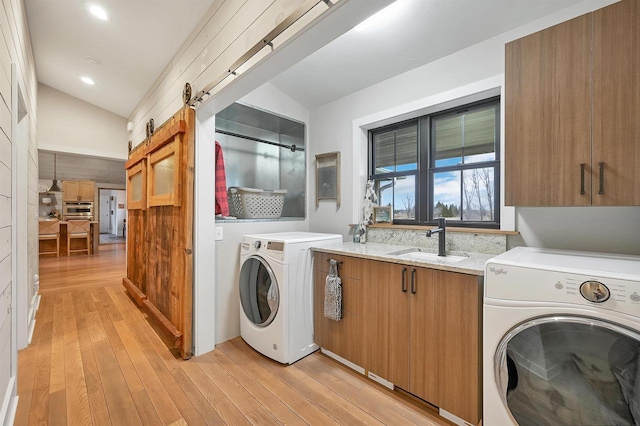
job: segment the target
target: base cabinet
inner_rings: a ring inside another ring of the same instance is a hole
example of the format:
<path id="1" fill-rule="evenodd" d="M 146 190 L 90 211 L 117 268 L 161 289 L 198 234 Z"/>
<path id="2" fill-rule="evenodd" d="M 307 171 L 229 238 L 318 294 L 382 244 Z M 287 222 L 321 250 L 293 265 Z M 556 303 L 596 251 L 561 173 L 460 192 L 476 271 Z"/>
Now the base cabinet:
<path id="1" fill-rule="evenodd" d="M 337 355 L 358 365 L 362 365 L 363 354 L 365 350 L 363 343 L 363 331 L 364 327 L 362 311 L 363 301 L 362 281 L 361 277 L 362 271 L 362 260 L 343 256 L 339 256 L 317 253 L 314 259 L 314 329 L 315 343 Z M 329 262 L 330 258 L 341 262 L 338 266 L 339 275 L 342 281 L 343 305 L 342 319 L 337 322 L 324 317 L 324 307 L 326 278 L 329 272 Z"/>
<path id="2" fill-rule="evenodd" d="M 478 424 L 481 417 L 481 307 L 481 277 L 425 268 L 318 253 L 315 257 L 315 326 L 316 344 L 362 367 L 366 370 L 392 383 L 397 387 L 472 424 Z M 340 274 L 343 284 L 343 319 L 337 322 L 329 320 L 323 316 L 324 287 L 329 263 L 328 258 L 342 261 Z"/>

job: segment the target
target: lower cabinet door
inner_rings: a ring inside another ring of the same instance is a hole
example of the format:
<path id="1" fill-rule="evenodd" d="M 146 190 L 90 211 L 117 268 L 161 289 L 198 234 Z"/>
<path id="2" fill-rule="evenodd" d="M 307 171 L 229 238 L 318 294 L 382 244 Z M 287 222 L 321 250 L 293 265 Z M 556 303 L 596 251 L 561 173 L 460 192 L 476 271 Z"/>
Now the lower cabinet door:
<path id="1" fill-rule="evenodd" d="M 409 382 L 409 291 L 410 267 L 381 262 L 367 261 L 364 265 L 363 271 L 364 293 L 364 312 L 365 318 L 364 345 L 366 349 L 364 353 L 364 368 L 399 387 L 406 390 Z"/>
<path id="2" fill-rule="evenodd" d="M 481 288 L 478 277 L 450 272 L 436 272 L 438 285 L 438 328 L 437 348 L 439 355 L 439 401 L 437 406 L 473 424 L 478 424 L 481 416 L 481 356 L 480 352 L 481 332 Z"/>
<path id="3" fill-rule="evenodd" d="M 358 365 L 362 365 L 363 354 L 365 350 L 363 343 L 363 330 L 364 326 L 362 311 L 362 281 L 360 277 L 360 259 L 340 257 L 339 274 L 342 281 L 342 319 L 335 321 L 324 317 L 325 284 L 328 271 L 327 260 L 337 257 L 318 252 L 315 256 L 314 285 L 314 339 L 316 344 L 329 351 Z"/>
<path id="4" fill-rule="evenodd" d="M 441 326 L 438 310 L 439 298 L 438 271 L 423 268 L 411 267 L 409 280 L 410 304 L 410 349 L 409 353 L 410 377 L 408 391 L 436 406 L 440 406 L 440 374 L 442 360 L 440 356 L 441 351 L 438 340 L 439 330 Z"/>

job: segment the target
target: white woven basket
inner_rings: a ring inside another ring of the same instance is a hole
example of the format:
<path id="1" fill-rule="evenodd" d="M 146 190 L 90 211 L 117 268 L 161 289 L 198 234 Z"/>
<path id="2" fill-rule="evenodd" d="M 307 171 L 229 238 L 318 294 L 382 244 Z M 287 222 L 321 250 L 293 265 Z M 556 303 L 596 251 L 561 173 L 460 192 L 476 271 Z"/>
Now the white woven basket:
<path id="1" fill-rule="evenodd" d="M 284 199 L 287 189 L 279 190 L 269 190 L 241 187 L 230 187 L 228 190 L 228 198 L 230 214 L 238 218 L 277 218 L 281 216 L 282 211 L 284 204 Z"/>

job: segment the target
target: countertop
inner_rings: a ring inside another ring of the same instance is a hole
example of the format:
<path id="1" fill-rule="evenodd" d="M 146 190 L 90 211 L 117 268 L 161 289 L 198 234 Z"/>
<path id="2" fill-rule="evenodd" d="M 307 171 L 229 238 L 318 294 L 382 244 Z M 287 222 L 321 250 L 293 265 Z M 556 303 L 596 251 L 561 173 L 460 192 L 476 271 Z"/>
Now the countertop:
<path id="1" fill-rule="evenodd" d="M 486 254 L 466 252 L 449 252 L 450 255 L 466 256 L 467 258 L 455 263 L 448 264 L 444 261 L 439 259 L 429 260 L 418 260 L 402 258 L 397 255 L 391 255 L 390 253 L 413 249 L 413 246 L 396 245 L 376 243 L 369 243 L 363 244 L 348 242 L 343 242 L 342 244 L 323 247 L 313 247 L 312 250 L 320 252 L 342 255 L 406 265 L 422 267 L 480 276 L 484 276 L 484 266 L 487 261 L 496 256 L 491 254 Z"/>

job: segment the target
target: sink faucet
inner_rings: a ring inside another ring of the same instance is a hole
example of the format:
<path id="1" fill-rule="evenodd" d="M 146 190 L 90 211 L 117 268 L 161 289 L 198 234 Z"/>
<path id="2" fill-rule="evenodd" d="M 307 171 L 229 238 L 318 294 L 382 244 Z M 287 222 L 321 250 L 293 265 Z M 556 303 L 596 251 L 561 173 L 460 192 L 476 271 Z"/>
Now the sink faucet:
<path id="1" fill-rule="evenodd" d="M 442 257 L 446 256 L 445 240 L 446 234 L 446 222 L 445 218 L 438 218 L 438 228 L 428 230 L 425 237 L 430 237 L 434 234 L 439 233 L 438 256 L 442 256 Z"/>

